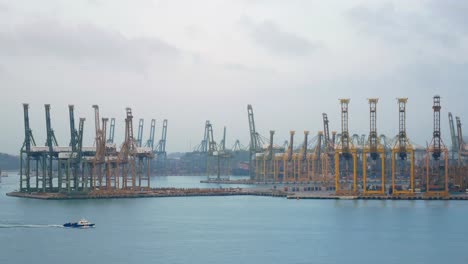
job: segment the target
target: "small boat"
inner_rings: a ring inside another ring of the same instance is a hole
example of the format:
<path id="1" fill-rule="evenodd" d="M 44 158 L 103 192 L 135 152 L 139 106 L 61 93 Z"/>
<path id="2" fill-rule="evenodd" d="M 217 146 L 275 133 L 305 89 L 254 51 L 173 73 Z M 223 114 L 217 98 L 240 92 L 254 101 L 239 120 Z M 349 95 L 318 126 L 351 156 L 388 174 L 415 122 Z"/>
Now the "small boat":
<path id="1" fill-rule="evenodd" d="M 66 227 L 79 228 L 84 228 L 93 227 L 96 225 L 93 223 L 91 223 L 85 219 L 82 219 L 77 222 L 71 223 L 66 223 L 62 226 Z"/>

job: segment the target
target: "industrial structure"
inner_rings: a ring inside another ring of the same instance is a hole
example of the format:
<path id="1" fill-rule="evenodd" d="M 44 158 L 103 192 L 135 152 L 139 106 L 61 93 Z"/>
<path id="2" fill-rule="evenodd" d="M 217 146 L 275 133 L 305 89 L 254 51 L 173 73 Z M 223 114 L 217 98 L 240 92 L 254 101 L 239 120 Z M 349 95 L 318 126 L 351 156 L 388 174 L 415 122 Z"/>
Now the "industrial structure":
<path id="1" fill-rule="evenodd" d="M 226 140 L 227 128 L 223 127 L 222 138 L 218 141 L 215 140 L 213 124 L 209 120 L 205 120 L 203 139 L 196 145 L 193 150 L 184 154 L 180 159 L 177 165 L 177 171 L 172 172 L 176 174 L 191 175 L 207 175 L 210 180 L 210 176 L 217 176 L 214 179 L 220 180 L 221 178 L 226 179 L 233 174 L 233 162 L 239 163 L 237 157 L 239 153 L 246 153 L 246 149 L 238 139 L 232 147 L 228 149 Z"/>
<path id="2" fill-rule="evenodd" d="M 415 150 L 406 133 L 406 110 L 407 98 L 398 98 L 399 130 L 394 146 L 392 148 L 391 160 L 392 168 L 392 192 L 394 195 L 405 194 L 411 194 L 414 192 L 415 180 Z M 407 186 L 403 190 L 402 186 Z M 397 185 L 401 184 L 399 188 Z"/>
<path id="3" fill-rule="evenodd" d="M 349 132 L 350 114 L 350 98 L 339 99 L 340 113 L 340 128 L 338 132 L 331 130 L 329 116 L 322 112 L 323 129 L 315 132 L 305 131 L 289 131 L 289 139 L 275 145 L 275 131 L 270 129 L 268 138 L 261 135 L 257 130 L 252 104 L 247 106 L 250 143 L 245 147 L 237 139 L 230 149 L 226 137 L 228 128 L 222 127 L 221 137 L 216 141 L 214 126 L 209 120 L 205 120 L 203 136 L 200 143 L 191 151 L 171 160 L 166 151 L 167 128 L 168 120 L 163 120 L 161 138 L 156 140 L 156 119 L 151 119 L 148 139 L 144 141 L 144 119 L 138 119 L 138 127 L 134 136 L 132 108 L 125 108 L 125 137 L 119 146 L 115 141 L 116 118 L 101 118 L 98 105 L 94 105 L 94 142 L 92 146 L 86 146 L 83 141 L 85 118 L 79 118 L 76 124 L 73 104 L 68 106 L 69 116 L 70 138 L 65 145 L 60 145 L 54 132 L 50 105 L 45 104 L 46 137 L 44 146 L 37 145 L 29 121 L 29 104 L 23 104 L 24 118 L 24 142 L 21 149 L 20 192 L 38 192 L 75 193 L 102 190 L 106 191 L 125 190 L 148 190 L 151 185 L 151 175 L 162 174 L 206 175 L 211 182 L 227 182 L 230 175 L 249 174 L 250 180 L 243 179 L 243 183 L 295 184 L 312 186 L 313 190 L 330 191 L 342 196 L 355 195 L 370 197 L 389 195 L 396 197 L 413 197 L 422 193 L 430 197 L 447 197 L 451 192 L 468 190 L 468 145 L 463 137 L 461 118 L 448 113 L 451 143 L 449 148 L 443 143 L 441 132 L 441 115 L 442 109 L 440 96 L 434 96 L 432 109 L 433 121 L 432 138 L 426 147 L 419 146 L 410 140 L 407 131 L 407 98 L 397 98 L 398 126 L 393 137 L 378 133 L 378 98 L 366 99 L 369 106 L 369 126 L 368 135 Z"/>
<path id="4" fill-rule="evenodd" d="M 109 119 L 100 117 L 99 107 L 94 104 L 95 138 L 93 146 L 83 146 L 84 118 L 79 119 L 78 130 L 75 125 L 74 106 L 69 104 L 70 142 L 65 145 L 59 145 L 52 126 L 51 109 L 49 104 L 45 104 L 46 134 L 46 142 L 44 147 L 36 144 L 29 121 L 29 105 L 23 103 L 25 134 L 25 138 L 20 153 L 20 192 L 64 192 L 68 193 L 79 192 L 86 192 L 92 190 L 142 190 L 150 188 L 151 162 L 155 155 L 165 152 L 165 139 L 168 121 L 164 121 L 163 136 L 160 149 L 154 150 L 155 119 L 151 121 L 150 137 L 143 147 L 142 143 L 144 120 L 139 119 L 138 133 L 135 139 L 133 132 L 133 116 L 131 108 L 126 108 L 125 125 L 125 135 L 123 143 L 118 147 L 114 142 L 115 118 L 111 118 L 108 138 L 107 133 Z"/>
<path id="5" fill-rule="evenodd" d="M 304 140 L 295 145 L 295 131 L 290 131 L 289 141 L 280 146 L 274 144 L 275 131 L 270 131 L 270 137 L 268 141 L 256 131 L 252 106 L 248 105 L 247 110 L 249 125 L 250 140 L 249 148 L 252 166 L 251 175 L 253 182 L 288 183 L 307 183 L 321 190 L 334 190 L 339 195 L 360 195 L 377 196 L 389 194 L 393 196 L 413 196 L 419 193 L 425 193 L 425 195 L 443 197 L 454 191 L 463 191 L 468 188 L 467 172 L 468 147 L 463 138 L 460 118 L 456 116 L 456 126 L 451 112 L 449 115 L 449 121 L 452 143 L 450 151 L 443 142 L 441 135 L 441 103 L 440 96 L 433 96 L 433 128 L 432 139 L 426 148 L 419 147 L 410 141 L 406 129 L 406 116 L 407 98 L 397 98 L 399 123 L 396 136 L 390 137 L 378 133 L 377 118 L 377 110 L 378 98 L 369 98 L 369 135 L 351 134 L 348 128 L 350 99 L 340 99 L 341 115 L 341 132 L 330 132 L 328 115 L 323 113 L 323 131 L 318 131 L 316 136 L 310 140 L 308 131 L 304 131 Z"/>

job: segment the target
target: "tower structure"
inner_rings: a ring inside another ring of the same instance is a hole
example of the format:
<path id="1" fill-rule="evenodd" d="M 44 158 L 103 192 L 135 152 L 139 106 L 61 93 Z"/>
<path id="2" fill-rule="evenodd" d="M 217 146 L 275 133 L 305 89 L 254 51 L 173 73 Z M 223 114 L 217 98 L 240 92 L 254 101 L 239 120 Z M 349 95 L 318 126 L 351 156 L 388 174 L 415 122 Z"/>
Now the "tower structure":
<path id="1" fill-rule="evenodd" d="M 427 146 L 426 153 L 425 167 L 426 177 L 426 195 L 432 195 L 444 196 L 448 195 L 448 150 L 444 144 L 441 137 L 440 120 L 441 109 L 440 96 L 437 95 L 433 97 L 433 135 L 431 143 Z"/>
<path id="2" fill-rule="evenodd" d="M 398 105 L 399 117 L 399 130 L 396 142 L 395 143 L 392 148 L 392 155 L 391 159 L 392 167 L 392 195 L 409 194 L 413 194 L 414 190 L 415 178 L 414 176 L 415 172 L 415 151 L 407 135 L 406 126 L 406 112 L 407 98 L 397 98 Z"/>
<path id="3" fill-rule="evenodd" d="M 363 194 L 385 194 L 385 151 L 384 147 L 381 143 L 377 133 L 377 108 L 378 98 L 372 98 L 368 99 L 370 108 L 370 130 L 367 143 L 363 149 L 362 161 L 363 181 Z M 371 177 L 374 183 L 368 186 L 368 174 L 371 173 Z"/>
<path id="4" fill-rule="evenodd" d="M 341 111 L 341 135 L 340 139 L 338 143 L 335 147 L 335 189 L 337 194 L 348 193 L 357 193 L 357 155 L 356 150 L 350 139 L 348 128 L 348 111 L 350 99 L 340 99 Z"/>

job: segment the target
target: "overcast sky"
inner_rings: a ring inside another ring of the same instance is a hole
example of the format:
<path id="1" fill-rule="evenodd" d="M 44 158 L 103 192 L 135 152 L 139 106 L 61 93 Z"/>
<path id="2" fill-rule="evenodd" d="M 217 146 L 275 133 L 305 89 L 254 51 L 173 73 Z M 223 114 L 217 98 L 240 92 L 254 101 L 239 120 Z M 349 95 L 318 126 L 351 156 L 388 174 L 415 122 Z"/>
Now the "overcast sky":
<path id="1" fill-rule="evenodd" d="M 408 135 L 417 144 L 425 145 L 432 135 L 432 97 L 438 93 L 442 99 L 442 133 L 446 143 L 450 145 L 447 115 L 449 111 L 467 123 L 468 66 L 468 1 L 446 0 L 397 1 L 225 0 L 142 0 L 138 1 L 106 0 L 74 1 L 70 0 L 14 1 L 0 0 L 0 74 L 2 135 L 0 139 L 0 152 L 17 154 L 24 139 L 22 103 L 29 103 L 31 124 L 37 143 L 41 145 L 45 142 L 44 103 L 51 104 L 52 124 L 60 145 L 67 145 L 69 141 L 68 104 L 75 104 L 76 118 L 85 116 L 85 145 L 91 145 L 94 135 L 93 104 L 99 104 L 102 116 L 117 118 L 116 141 L 122 142 L 126 106 L 133 108 L 135 131 L 138 117 L 146 120 L 144 139 L 148 137 L 150 118 L 157 119 L 157 138 L 160 138 L 162 119 L 169 119 L 167 151 L 189 151 L 202 140 L 205 120 L 211 120 L 217 141 L 221 138 L 223 126 L 227 126 L 227 143 L 230 147 L 237 138 L 246 146 L 249 140 L 246 104 L 253 104 L 258 132 L 267 137 L 270 129 L 276 131 L 275 141 L 279 144 L 288 138 L 289 130 L 297 131 L 296 143 L 302 141 L 303 130 L 310 130 L 314 136 L 322 127 L 322 112 L 328 113 L 332 130 L 340 130 L 339 98 L 350 98 L 350 133 L 369 134 L 369 118 L 367 98 L 378 97 L 378 133 L 393 136 L 398 132 L 397 97 L 408 97 Z"/>

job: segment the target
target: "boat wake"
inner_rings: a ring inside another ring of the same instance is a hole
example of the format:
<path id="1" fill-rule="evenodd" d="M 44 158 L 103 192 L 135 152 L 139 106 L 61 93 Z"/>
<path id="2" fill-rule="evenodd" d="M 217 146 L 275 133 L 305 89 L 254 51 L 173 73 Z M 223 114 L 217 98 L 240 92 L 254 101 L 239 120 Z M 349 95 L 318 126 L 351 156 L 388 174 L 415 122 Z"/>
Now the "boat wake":
<path id="1" fill-rule="evenodd" d="M 0 223 L 0 228 L 63 228 L 63 225 L 49 224 L 50 225 L 40 224 L 6 224 Z"/>

